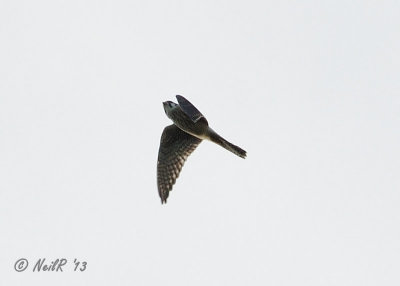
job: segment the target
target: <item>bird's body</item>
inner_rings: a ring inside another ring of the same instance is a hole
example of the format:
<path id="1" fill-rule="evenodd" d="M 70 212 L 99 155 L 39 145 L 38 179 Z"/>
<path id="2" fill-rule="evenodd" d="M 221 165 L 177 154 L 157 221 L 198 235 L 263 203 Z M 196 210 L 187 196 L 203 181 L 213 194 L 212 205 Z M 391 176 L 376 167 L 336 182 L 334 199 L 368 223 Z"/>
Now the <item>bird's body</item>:
<path id="1" fill-rule="evenodd" d="M 207 138 L 208 129 L 209 129 L 207 120 L 202 116 L 198 121 L 194 122 L 181 108 L 181 107 L 177 104 L 170 108 L 167 102 L 167 106 L 164 105 L 167 115 L 173 122 L 177 127 L 189 134 L 203 140 Z"/>
<path id="2" fill-rule="evenodd" d="M 169 193 L 179 174 L 184 163 L 187 158 L 203 140 L 209 140 L 232 152 L 242 158 L 246 158 L 246 151 L 222 138 L 215 131 L 210 128 L 206 119 L 188 100 L 181 96 L 177 95 L 179 105 L 171 101 L 163 102 L 164 110 L 168 117 L 175 123 L 166 127 L 163 132 L 161 139 L 157 167 L 157 175 L 158 189 L 162 203 L 166 203 Z"/>

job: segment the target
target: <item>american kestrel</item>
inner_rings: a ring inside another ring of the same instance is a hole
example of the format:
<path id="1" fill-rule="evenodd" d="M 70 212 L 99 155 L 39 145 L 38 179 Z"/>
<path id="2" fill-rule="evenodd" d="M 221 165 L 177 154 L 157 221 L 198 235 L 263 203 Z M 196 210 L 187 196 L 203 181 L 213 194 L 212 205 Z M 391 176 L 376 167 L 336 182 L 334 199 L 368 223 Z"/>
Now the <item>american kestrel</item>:
<path id="1" fill-rule="evenodd" d="M 164 111 L 168 117 L 172 120 L 174 124 L 167 126 L 163 131 L 160 142 L 157 166 L 157 177 L 158 191 L 162 203 L 166 203 L 169 193 L 172 189 L 187 158 L 203 140 L 207 139 L 215 143 L 232 152 L 242 158 L 246 158 L 246 151 L 235 145 L 229 142 L 217 134 L 214 130 L 209 127 L 208 122 L 198 109 L 185 98 L 182 96 L 176 95 L 179 105 L 170 101 L 163 102 Z"/>

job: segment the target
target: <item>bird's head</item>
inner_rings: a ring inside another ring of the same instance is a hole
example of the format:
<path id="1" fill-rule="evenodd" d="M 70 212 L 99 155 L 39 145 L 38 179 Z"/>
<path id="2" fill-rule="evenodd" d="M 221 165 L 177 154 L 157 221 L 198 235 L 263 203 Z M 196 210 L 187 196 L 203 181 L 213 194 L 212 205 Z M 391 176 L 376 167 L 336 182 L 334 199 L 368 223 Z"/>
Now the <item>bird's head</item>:
<path id="1" fill-rule="evenodd" d="M 175 108 L 179 105 L 171 101 L 165 101 L 167 102 L 163 102 L 163 104 L 164 110 L 167 115 L 169 115 L 169 112 Z"/>

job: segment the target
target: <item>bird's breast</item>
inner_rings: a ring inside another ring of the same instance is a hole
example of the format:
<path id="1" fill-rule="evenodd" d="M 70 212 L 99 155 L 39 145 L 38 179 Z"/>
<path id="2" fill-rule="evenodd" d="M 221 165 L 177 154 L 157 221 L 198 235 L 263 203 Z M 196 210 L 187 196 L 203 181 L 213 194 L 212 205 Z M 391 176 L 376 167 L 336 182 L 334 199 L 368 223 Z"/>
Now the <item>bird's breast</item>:
<path id="1" fill-rule="evenodd" d="M 182 110 L 178 109 L 179 110 L 175 110 L 169 114 L 170 119 L 174 122 L 174 124 L 182 130 L 200 139 L 208 139 L 204 137 L 207 133 L 208 125 L 206 120 L 202 120 L 202 118 L 196 122 L 193 122 Z"/>

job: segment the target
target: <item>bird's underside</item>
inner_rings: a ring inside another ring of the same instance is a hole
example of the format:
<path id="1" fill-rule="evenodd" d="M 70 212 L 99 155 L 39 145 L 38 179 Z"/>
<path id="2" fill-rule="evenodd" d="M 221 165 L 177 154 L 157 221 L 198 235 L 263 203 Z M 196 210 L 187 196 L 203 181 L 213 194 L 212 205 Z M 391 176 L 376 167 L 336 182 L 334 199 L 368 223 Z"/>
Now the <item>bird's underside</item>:
<path id="1" fill-rule="evenodd" d="M 215 143 L 232 152 L 242 158 L 246 158 L 246 151 L 235 145 L 229 142 L 220 136 L 209 127 L 206 119 L 197 108 L 182 96 L 177 95 L 179 105 L 169 101 L 163 103 L 166 115 L 175 123 L 164 128 L 161 138 L 160 143 L 157 166 L 157 180 L 158 190 L 162 203 L 166 203 L 169 193 L 172 189 L 187 158 L 196 148 L 201 143 L 202 139 L 207 139 Z"/>

